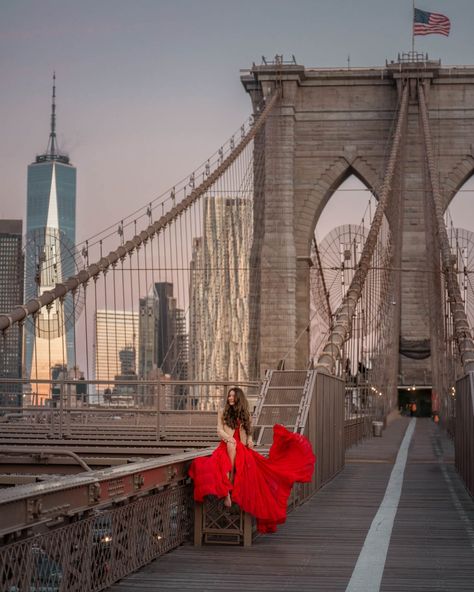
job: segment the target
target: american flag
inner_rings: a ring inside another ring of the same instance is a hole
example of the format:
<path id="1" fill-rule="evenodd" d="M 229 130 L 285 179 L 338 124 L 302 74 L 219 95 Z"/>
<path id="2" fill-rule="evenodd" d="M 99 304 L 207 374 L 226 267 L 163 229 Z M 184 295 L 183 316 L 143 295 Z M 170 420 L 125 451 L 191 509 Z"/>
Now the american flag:
<path id="1" fill-rule="evenodd" d="M 439 34 L 448 36 L 450 31 L 450 22 L 449 18 L 442 14 L 429 12 L 415 8 L 413 30 L 414 35 L 418 35 Z"/>

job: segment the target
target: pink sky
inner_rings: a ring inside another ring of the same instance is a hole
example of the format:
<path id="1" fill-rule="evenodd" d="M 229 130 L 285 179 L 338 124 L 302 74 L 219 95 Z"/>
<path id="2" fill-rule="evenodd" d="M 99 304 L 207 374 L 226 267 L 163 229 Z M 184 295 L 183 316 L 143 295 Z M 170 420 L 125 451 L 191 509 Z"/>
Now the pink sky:
<path id="1" fill-rule="evenodd" d="M 14 2 L 3 1 L 0 28 L 0 75 L 2 83 L 0 165 L 1 169 L 0 218 L 24 218 L 26 198 L 26 167 L 46 146 L 48 138 L 52 71 L 57 73 L 57 125 L 60 144 L 78 170 L 77 213 L 77 238 L 84 239 L 148 202 L 187 175 L 229 138 L 251 112 L 250 101 L 239 81 L 239 69 L 276 54 L 293 55 L 305 66 L 347 66 L 348 55 L 352 66 L 382 65 L 410 48 L 411 1 L 394 3 L 390 0 L 326 1 L 241 0 L 237 3 L 226 0 L 139 0 L 133 3 L 122 0 L 83 1 L 69 4 L 58 0 L 18 0 Z M 430 10 L 449 13 L 452 21 L 451 37 L 432 36 L 417 39 L 417 48 L 448 64 L 465 63 L 472 54 L 471 24 L 474 19 L 474 4 L 469 0 L 458 0 L 454 6 L 440 0 L 430 0 Z M 361 219 L 356 207 L 354 211 L 354 223 Z"/>

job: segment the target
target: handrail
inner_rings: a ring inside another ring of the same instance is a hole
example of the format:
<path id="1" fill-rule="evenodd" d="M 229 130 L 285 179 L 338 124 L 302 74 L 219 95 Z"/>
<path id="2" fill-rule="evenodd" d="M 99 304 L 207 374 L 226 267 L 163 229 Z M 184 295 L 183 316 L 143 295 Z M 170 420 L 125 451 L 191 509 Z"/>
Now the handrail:
<path id="1" fill-rule="evenodd" d="M 51 479 L 46 482 L 21 485 L 0 491 L 0 511 L 2 518 L 0 529 L 0 536 L 27 529 L 65 517 L 71 517 L 89 510 L 108 507 L 118 502 L 123 502 L 129 498 L 133 498 L 186 479 L 188 464 L 195 458 L 209 455 L 213 449 L 209 448 L 202 450 L 170 455 L 163 458 L 148 460 L 70 476 Z"/>
<path id="2" fill-rule="evenodd" d="M 87 472 L 92 472 L 92 470 L 87 463 L 72 451 L 63 449 L 43 448 L 33 448 L 21 446 L 17 447 L 4 447 L 0 448 L 0 455 L 4 454 L 13 455 L 37 455 L 41 456 L 45 455 L 60 456 L 68 456 L 72 458 Z"/>

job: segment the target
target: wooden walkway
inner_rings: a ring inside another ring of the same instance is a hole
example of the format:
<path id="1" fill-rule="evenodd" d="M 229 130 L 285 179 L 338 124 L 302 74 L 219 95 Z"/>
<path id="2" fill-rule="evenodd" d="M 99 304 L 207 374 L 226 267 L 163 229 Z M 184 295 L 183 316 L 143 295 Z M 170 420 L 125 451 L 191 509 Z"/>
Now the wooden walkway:
<path id="1" fill-rule="evenodd" d="M 110 588 L 110 592 L 195 591 L 346 591 L 366 537 L 384 496 L 399 448 L 410 421 L 409 417 L 393 420 L 381 438 L 373 438 L 347 452 L 345 469 L 306 504 L 290 514 L 287 523 L 279 528 L 277 534 L 258 536 L 251 548 L 216 546 L 204 546 L 200 548 L 187 544 L 164 556 Z M 409 450 L 400 500 L 396 514 L 380 585 L 373 585 L 370 573 L 360 591 L 380 590 L 384 592 L 442 592 L 474 591 L 474 502 L 467 493 L 455 470 L 453 446 L 441 429 L 428 419 L 417 419 Z"/>

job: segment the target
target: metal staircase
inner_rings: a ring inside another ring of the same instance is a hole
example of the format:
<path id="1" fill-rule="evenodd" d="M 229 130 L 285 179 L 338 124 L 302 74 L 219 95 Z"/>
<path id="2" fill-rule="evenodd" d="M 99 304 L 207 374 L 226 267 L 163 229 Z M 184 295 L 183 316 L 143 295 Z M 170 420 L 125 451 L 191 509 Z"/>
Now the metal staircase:
<path id="1" fill-rule="evenodd" d="M 303 433 L 307 419 L 317 374 L 317 370 L 299 371 L 290 371 L 268 370 L 258 399 L 254 417 L 254 429 L 256 445 L 266 448 L 271 445 L 273 438 L 273 425 L 277 423 L 283 425 L 292 432 Z"/>

